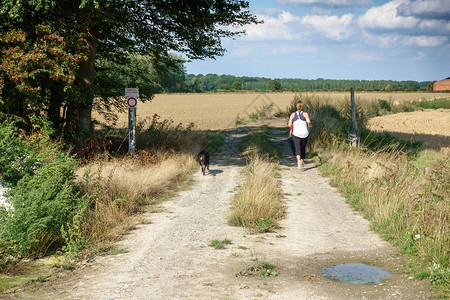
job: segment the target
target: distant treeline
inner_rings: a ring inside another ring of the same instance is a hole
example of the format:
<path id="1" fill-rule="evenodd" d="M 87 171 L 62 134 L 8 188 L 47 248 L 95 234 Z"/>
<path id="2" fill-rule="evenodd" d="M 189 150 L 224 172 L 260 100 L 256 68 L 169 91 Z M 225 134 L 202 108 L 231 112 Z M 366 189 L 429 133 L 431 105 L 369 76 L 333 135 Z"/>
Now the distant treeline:
<path id="1" fill-rule="evenodd" d="M 163 83 L 162 86 L 166 92 L 203 92 L 235 90 L 258 91 L 347 91 L 353 88 L 358 91 L 384 91 L 388 92 L 397 91 L 432 91 L 432 81 L 426 81 L 421 82 L 413 81 L 374 80 L 340 80 L 317 78 L 319 79 L 293 79 L 285 78 L 275 79 L 260 77 L 241 77 L 230 75 L 219 75 L 215 74 L 199 75 L 188 74 L 183 76 L 171 77 L 172 80 L 176 79 L 179 82 L 168 85 Z"/>

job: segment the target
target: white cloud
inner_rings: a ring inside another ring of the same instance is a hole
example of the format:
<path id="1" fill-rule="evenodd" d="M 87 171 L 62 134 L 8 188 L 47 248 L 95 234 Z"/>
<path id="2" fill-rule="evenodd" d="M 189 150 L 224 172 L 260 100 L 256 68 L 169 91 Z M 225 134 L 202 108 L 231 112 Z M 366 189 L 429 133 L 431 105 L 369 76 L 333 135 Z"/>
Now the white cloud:
<path id="1" fill-rule="evenodd" d="M 310 12 L 311 15 L 328 15 L 332 14 L 332 9 L 326 9 L 318 7 L 313 7 Z"/>
<path id="2" fill-rule="evenodd" d="M 446 43 L 448 39 L 447 37 L 439 36 L 407 36 L 403 38 L 403 45 L 408 46 L 429 47 L 433 47 L 440 46 Z"/>
<path id="3" fill-rule="evenodd" d="M 301 21 L 302 24 L 311 25 L 318 31 L 324 35 L 328 38 L 335 40 L 340 41 L 347 39 L 353 34 L 352 24 L 354 15 L 349 13 L 350 14 L 346 14 L 339 18 L 338 16 L 332 15 L 334 16 L 307 15 L 302 18 Z"/>
<path id="4" fill-rule="evenodd" d="M 393 0 L 381 6 L 372 8 L 358 18 L 358 24 L 361 28 L 373 31 L 401 31 L 405 34 L 413 36 L 418 35 L 450 35 L 450 22 L 442 19 L 420 18 L 418 12 L 420 7 L 422 12 L 434 12 L 438 9 L 437 4 L 444 4 L 437 0 L 430 0 L 411 2 L 408 0 Z M 441 11 L 450 10 L 450 5 L 444 6 Z M 426 3 L 431 5 L 428 10 L 422 9 Z M 407 13 L 400 14 L 399 11 L 405 11 L 408 9 L 412 9 Z M 413 9 L 417 12 L 416 16 L 411 13 Z M 448 4 L 450 4 L 450 0 L 446 0 Z M 413 6 L 418 3 L 419 5 Z"/>
<path id="5" fill-rule="evenodd" d="M 418 1 L 403 3 L 398 8 L 398 14 L 405 16 L 414 16 L 422 18 L 441 19 L 450 19 L 450 4 L 449 0 L 416 0 Z"/>
<path id="6" fill-rule="evenodd" d="M 409 16 L 397 16 L 397 8 L 401 5 L 409 2 L 409 0 L 393 0 L 381 6 L 377 7 L 373 7 L 369 9 L 366 13 L 358 18 L 358 23 L 360 27 L 370 29 L 410 29 L 416 27 L 420 21 L 417 18 Z"/>
<path id="7" fill-rule="evenodd" d="M 276 16 L 262 15 L 257 15 L 258 19 L 264 20 L 264 23 L 255 25 L 254 24 L 245 26 L 245 29 L 247 33 L 246 39 L 253 41 L 262 40 L 291 40 L 299 38 L 301 35 L 299 31 L 295 30 L 296 26 L 294 25 L 299 22 L 300 18 L 290 13 L 291 12 L 281 11 Z"/>
<path id="8" fill-rule="evenodd" d="M 418 25 L 418 27 L 422 32 L 427 33 L 433 35 L 445 34 L 450 35 L 450 22 L 442 20 L 433 20 L 430 19 L 426 20 L 422 20 Z"/>
<path id="9" fill-rule="evenodd" d="M 400 36 L 396 33 L 382 34 L 373 34 L 369 32 L 365 31 L 363 31 L 361 36 L 363 41 L 367 44 L 381 48 L 389 48 L 393 46 L 400 40 Z"/>
<path id="10" fill-rule="evenodd" d="M 426 59 L 426 54 L 423 52 L 418 52 L 416 57 L 413 58 L 413 60 L 419 61 L 424 59 L 425 57 Z"/>
<path id="11" fill-rule="evenodd" d="M 410 0 L 392 0 L 382 5 L 370 8 L 363 14 L 358 17 L 351 13 L 340 16 L 321 13 L 330 13 L 326 9 L 318 8 L 311 9 L 319 14 L 310 14 L 300 17 L 295 15 L 290 12 L 279 9 L 260 9 L 256 16 L 265 22 L 261 24 L 244 26 L 248 34 L 242 38 L 250 42 L 265 41 L 288 41 L 305 40 L 305 36 L 315 40 L 320 38 L 339 42 L 346 41 L 359 36 L 363 43 L 381 48 L 385 48 L 403 45 L 426 47 L 438 46 L 443 44 L 442 36 L 450 36 L 450 22 L 440 19 L 422 19 L 411 16 L 402 16 L 397 13 L 399 7 L 412 4 Z M 427 36 L 435 36 L 439 38 L 423 38 Z M 440 0 L 425 0 L 437 2 Z M 308 2 L 312 0 L 300 0 Z"/>
<path id="12" fill-rule="evenodd" d="M 276 51 L 272 54 L 284 54 L 282 55 L 291 54 L 315 54 L 319 52 L 320 51 L 320 47 L 309 45 L 280 45 L 273 50 Z"/>
<path id="13" fill-rule="evenodd" d="M 358 51 L 354 50 L 349 53 L 348 56 L 350 60 L 365 61 L 378 61 L 382 60 L 383 56 L 382 58 L 383 55 L 378 52 L 374 53 L 375 52 L 363 51 Z"/>
<path id="14" fill-rule="evenodd" d="M 282 4 L 292 4 L 308 6 L 342 7 L 359 6 L 368 6 L 372 5 L 372 1 L 370 0 L 278 0 L 277 3 Z"/>

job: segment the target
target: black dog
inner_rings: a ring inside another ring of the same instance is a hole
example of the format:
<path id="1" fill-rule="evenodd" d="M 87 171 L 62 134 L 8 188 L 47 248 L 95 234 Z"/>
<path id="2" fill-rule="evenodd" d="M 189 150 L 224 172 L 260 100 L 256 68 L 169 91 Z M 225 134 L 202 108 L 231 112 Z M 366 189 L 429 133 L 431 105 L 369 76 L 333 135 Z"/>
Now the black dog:
<path id="1" fill-rule="evenodd" d="M 198 162 L 200 163 L 201 169 L 202 174 L 205 175 L 205 171 L 207 168 L 209 173 L 209 169 L 210 157 L 209 152 L 205 150 L 201 150 L 199 154 L 198 155 Z"/>

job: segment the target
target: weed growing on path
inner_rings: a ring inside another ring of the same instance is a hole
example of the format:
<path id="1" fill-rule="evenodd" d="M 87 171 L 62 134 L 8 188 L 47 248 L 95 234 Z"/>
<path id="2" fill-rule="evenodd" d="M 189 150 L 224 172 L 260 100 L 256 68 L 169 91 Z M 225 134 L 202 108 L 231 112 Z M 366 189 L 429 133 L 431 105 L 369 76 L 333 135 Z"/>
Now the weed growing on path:
<path id="1" fill-rule="evenodd" d="M 278 276 L 279 274 L 275 265 L 270 263 L 266 261 L 262 261 L 256 260 L 254 264 L 252 266 L 248 266 L 245 270 L 239 270 L 236 276 L 247 276 L 245 277 L 254 276 L 261 276 L 265 277 L 274 276 Z"/>
<path id="2" fill-rule="evenodd" d="M 216 249 L 224 249 L 225 247 L 225 245 L 227 245 L 231 244 L 231 240 L 227 239 L 223 239 L 225 240 L 212 240 L 209 245 L 210 246 Z"/>

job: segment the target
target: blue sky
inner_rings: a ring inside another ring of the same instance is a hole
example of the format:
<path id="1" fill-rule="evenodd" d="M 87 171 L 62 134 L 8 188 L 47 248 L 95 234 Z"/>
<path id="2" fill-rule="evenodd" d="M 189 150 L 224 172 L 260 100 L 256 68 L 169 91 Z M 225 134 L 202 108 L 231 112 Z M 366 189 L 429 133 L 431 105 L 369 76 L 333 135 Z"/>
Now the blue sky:
<path id="1" fill-rule="evenodd" d="M 198 60 L 186 63 L 186 74 L 206 74 L 211 73 L 274 78 L 335 79 L 397 80 L 432 81 L 450 77 L 450 0 L 395 0 L 389 1 L 369 0 L 250 0 L 250 11 L 265 24 L 244 26 L 248 34 L 233 39 L 224 39 L 222 42 L 227 51 L 224 56 L 213 59 Z"/>

